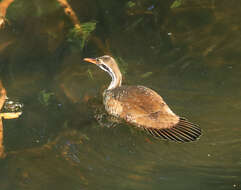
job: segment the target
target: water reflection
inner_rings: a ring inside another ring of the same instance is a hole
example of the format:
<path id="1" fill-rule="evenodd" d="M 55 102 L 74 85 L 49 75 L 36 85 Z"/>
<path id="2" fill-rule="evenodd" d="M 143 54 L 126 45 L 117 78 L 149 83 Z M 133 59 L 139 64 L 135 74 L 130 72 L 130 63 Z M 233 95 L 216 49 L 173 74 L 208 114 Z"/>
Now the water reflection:
<path id="1" fill-rule="evenodd" d="M 91 34 L 83 50 L 75 43 L 67 43 L 66 34 L 73 28 L 72 23 L 57 2 L 52 4 L 37 2 L 31 3 L 23 0 L 14 2 L 8 11 L 10 24 L 0 31 L 0 51 L 1 77 L 10 96 L 19 98 L 25 105 L 24 113 L 18 121 L 4 121 L 5 131 L 4 141 L 7 157 L 0 161 L 0 189 L 152 189 L 240 189 L 241 164 L 240 149 L 240 112 L 241 108 L 240 99 L 241 92 L 240 87 L 240 6 L 238 2 L 214 1 L 186 1 L 177 8 L 171 8 L 171 2 L 151 2 L 143 1 L 126 4 L 122 2 L 74 1 L 68 2 L 77 13 L 81 24 L 92 20 L 97 21 L 96 29 Z M 109 52 L 119 58 L 125 72 L 125 84 L 141 84 L 152 88 L 159 92 L 170 106 L 178 114 L 191 118 L 202 127 L 204 134 L 197 143 L 183 144 L 158 141 L 140 131 L 121 124 L 114 128 L 107 128 L 99 126 L 94 117 L 95 109 L 102 107 L 101 93 L 109 83 L 109 77 L 92 65 L 81 64 L 82 57 L 94 57 Z M 31 6 L 30 14 L 24 14 L 26 8 Z M 47 101 L 45 105 L 45 97 L 52 93 Z M 149 9 L 153 4 L 154 8 Z M 15 7 L 19 7 L 17 12 Z"/>

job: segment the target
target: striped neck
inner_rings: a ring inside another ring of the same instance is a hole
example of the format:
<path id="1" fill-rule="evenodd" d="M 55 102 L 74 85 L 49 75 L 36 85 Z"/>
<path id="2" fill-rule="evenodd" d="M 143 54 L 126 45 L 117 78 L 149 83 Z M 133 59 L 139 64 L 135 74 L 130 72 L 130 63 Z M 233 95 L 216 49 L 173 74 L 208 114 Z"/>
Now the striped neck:
<path id="1" fill-rule="evenodd" d="M 122 82 L 122 75 L 119 69 L 117 64 L 112 65 L 112 67 L 111 67 L 102 61 L 101 60 L 101 64 L 99 66 L 102 70 L 106 71 L 111 77 L 112 80 L 107 90 L 109 90 L 113 89 L 117 87 L 120 87 Z"/>
<path id="2" fill-rule="evenodd" d="M 108 72 L 111 77 L 112 80 L 108 88 L 108 90 L 115 89 L 113 88 L 120 87 L 122 82 L 121 72 L 120 75 L 118 75 L 114 72 L 113 71 L 111 68 L 109 68 L 110 72 Z"/>

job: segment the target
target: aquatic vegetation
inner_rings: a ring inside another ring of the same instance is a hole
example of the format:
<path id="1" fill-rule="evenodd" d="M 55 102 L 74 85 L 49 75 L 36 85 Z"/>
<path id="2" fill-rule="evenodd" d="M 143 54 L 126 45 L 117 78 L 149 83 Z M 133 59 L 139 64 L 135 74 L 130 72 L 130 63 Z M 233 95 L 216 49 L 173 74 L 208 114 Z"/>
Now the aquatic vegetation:
<path id="1" fill-rule="evenodd" d="M 182 4 L 182 0 L 176 0 L 172 3 L 171 8 L 177 8 L 181 6 Z"/>
<path id="2" fill-rule="evenodd" d="M 43 91 L 40 91 L 38 98 L 39 102 L 44 105 L 47 106 L 49 105 L 51 96 L 55 95 L 54 94 L 53 92 L 46 92 L 46 90 L 41 90 Z"/>
<path id="3" fill-rule="evenodd" d="M 128 1 L 127 3 L 127 7 L 130 8 L 134 7 L 136 4 L 136 3 L 132 1 Z"/>
<path id="4" fill-rule="evenodd" d="M 79 25 L 75 25 L 69 32 L 68 36 L 66 37 L 68 38 L 67 41 L 71 43 L 75 44 L 79 46 L 82 51 L 91 33 L 95 30 L 97 22 L 96 21 L 92 21 L 90 22 L 83 23 Z"/>
<path id="5" fill-rule="evenodd" d="M 144 17 L 141 17 L 136 20 L 126 28 L 126 31 L 129 31 L 135 29 L 144 19 Z"/>
<path id="6" fill-rule="evenodd" d="M 146 78 L 152 75 L 154 73 L 152 72 L 147 72 L 143 74 L 142 73 L 141 78 Z"/>
<path id="7" fill-rule="evenodd" d="M 95 80 L 94 79 L 93 75 L 90 69 L 87 70 L 88 76 L 91 80 Z"/>

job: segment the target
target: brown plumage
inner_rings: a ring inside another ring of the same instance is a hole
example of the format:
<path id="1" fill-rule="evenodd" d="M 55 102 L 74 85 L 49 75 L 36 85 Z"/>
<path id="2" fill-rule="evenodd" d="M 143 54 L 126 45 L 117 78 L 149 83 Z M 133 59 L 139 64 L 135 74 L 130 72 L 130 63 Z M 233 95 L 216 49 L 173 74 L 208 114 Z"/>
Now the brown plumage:
<path id="1" fill-rule="evenodd" d="M 113 58 L 107 55 L 95 59 L 85 58 L 84 60 L 95 64 L 105 71 L 109 73 L 112 78 L 112 81 L 108 88 L 104 91 L 103 96 L 103 100 L 106 110 L 109 114 L 119 118 L 121 118 L 130 123 L 145 130 L 150 134 L 156 137 L 181 142 L 188 142 L 196 140 L 201 134 L 201 129 L 196 125 L 183 118 L 181 118 L 171 111 L 171 110 L 168 106 L 164 101 L 161 96 L 154 91 L 149 88 L 142 86 L 121 86 L 122 80 L 122 76 L 118 67 L 118 66 Z"/>

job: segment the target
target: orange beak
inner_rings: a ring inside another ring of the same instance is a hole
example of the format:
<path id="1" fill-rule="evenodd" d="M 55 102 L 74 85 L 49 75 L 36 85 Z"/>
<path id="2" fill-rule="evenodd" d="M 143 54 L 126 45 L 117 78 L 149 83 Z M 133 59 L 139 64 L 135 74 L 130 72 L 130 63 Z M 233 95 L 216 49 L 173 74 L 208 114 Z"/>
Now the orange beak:
<path id="1" fill-rule="evenodd" d="M 96 64 L 98 64 L 96 59 L 90 58 L 84 58 L 84 61 Z"/>

